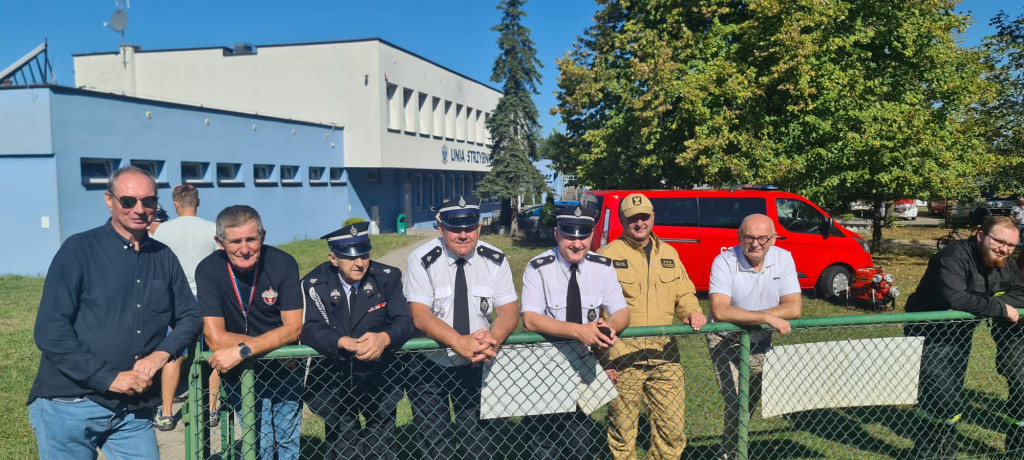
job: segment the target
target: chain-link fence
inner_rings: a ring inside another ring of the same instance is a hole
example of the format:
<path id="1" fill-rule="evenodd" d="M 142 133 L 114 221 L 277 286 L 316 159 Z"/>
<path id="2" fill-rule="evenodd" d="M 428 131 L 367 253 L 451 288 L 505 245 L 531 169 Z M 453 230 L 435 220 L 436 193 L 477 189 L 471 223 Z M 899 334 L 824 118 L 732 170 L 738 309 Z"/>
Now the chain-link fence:
<path id="1" fill-rule="evenodd" d="M 1024 409 L 1017 373 L 1024 375 L 1024 330 L 957 312 L 852 316 L 795 320 L 790 335 L 713 323 L 696 333 L 686 326 L 630 328 L 619 337 L 627 353 L 613 353 L 613 362 L 572 342 L 550 342 L 535 334 L 513 334 L 495 362 L 481 366 L 447 366 L 447 350 L 426 339 L 413 339 L 397 354 L 370 364 L 324 357 L 305 346 L 283 347 L 233 375 L 224 375 L 219 426 L 211 428 L 207 383 L 210 370 L 203 356 L 191 368 L 189 400 L 184 411 L 187 458 L 300 459 L 398 458 L 405 459 L 480 458 L 507 459 L 564 458 L 737 458 L 741 459 L 854 458 L 981 458 L 1024 457 L 1024 432 L 1017 434 Z"/>

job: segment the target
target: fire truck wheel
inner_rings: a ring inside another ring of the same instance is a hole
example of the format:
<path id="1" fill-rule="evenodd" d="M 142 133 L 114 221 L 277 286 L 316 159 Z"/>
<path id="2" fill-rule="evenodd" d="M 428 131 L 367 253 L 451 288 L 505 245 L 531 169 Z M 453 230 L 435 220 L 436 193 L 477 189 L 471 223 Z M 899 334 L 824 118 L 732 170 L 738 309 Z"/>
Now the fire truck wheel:
<path id="1" fill-rule="evenodd" d="M 818 280 L 817 287 L 818 296 L 829 299 L 838 297 L 850 288 L 852 279 L 850 272 L 843 267 L 839 266 L 832 266 L 823 271 Z"/>

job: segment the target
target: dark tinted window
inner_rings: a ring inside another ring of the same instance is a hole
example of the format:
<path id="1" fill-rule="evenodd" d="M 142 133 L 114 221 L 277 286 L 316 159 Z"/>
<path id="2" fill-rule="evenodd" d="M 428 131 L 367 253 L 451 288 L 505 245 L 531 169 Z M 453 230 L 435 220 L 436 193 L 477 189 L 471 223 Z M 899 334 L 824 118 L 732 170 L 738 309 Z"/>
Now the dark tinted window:
<path id="1" fill-rule="evenodd" d="M 815 234 L 822 234 L 827 227 L 828 223 L 824 215 L 808 204 L 799 200 L 785 198 L 775 199 L 777 209 L 778 221 L 779 225 L 791 232 Z"/>
<path id="2" fill-rule="evenodd" d="M 651 200 L 655 213 L 655 225 L 664 226 L 675 226 L 694 227 L 698 226 L 698 211 L 696 198 L 653 198 Z"/>
<path id="3" fill-rule="evenodd" d="M 584 208 L 600 212 L 604 198 L 603 196 L 588 195 L 584 195 L 581 199 L 581 204 Z M 619 211 L 616 208 L 615 212 Z"/>
<path id="4" fill-rule="evenodd" d="M 729 228 L 738 229 L 742 219 L 751 214 L 759 213 L 766 214 L 765 198 L 737 198 L 727 197 L 725 198 L 699 198 L 699 204 L 700 226 L 714 228 Z"/>

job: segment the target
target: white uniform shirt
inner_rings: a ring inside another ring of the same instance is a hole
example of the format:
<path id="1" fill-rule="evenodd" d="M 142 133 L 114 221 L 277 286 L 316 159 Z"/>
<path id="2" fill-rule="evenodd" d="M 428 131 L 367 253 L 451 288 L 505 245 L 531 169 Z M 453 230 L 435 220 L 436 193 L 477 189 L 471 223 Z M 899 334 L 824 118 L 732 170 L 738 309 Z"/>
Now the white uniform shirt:
<path id="1" fill-rule="evenodd" d="M 525 269 L 523 277 L 522 311 L 542 314 L 560 321 L 566 321 L 567 291 L 571 275 L 570 264 L 563 258 L 556 248 L 545 251 L 532 259 Z M 578 265 L 577 280 L 580 290 L 583 310 L 582 315 L 583 324 L 595 321 L 600 315 L 602 307 L 609 316 L 627 307 L 615 270 L 610 264 L 610 259 L 590 251 Z"/>
<path id="2" fill-rule="evenodd" d="M 453 325 L 454 315 L 454 289 L 457 267 L 456 263 L 457 257 L 445 248 L 442 238 L 437 238 L 421 246 L 412 252 L 407 260 L 404 283 L 404 294 L 409 302 L 416 302 L 429 306 L 433 314 L 449 325 Z M 478 241 L 477 248 L 466 257 L 465 272 L 468 291 L 469 309 L 469 331 L 473 332 L 490 326 L 494 307 L 504 305 L 517 300 L 509 264 L 499 249 L 482 241 Z M 446 351 L 428 352 L 433 360 L 442 365 L 465 365 L 469 362 L 450 349 Z"/>

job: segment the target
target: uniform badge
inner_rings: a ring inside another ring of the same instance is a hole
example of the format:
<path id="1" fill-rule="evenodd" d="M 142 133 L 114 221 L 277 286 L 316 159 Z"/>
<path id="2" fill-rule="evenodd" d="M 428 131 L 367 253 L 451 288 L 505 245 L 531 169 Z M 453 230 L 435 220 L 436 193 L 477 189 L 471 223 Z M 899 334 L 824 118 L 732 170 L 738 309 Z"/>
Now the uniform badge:
<path id="1" fill-rule="evenodd" d="M 374 289 L 371 283 L 366 283 L 363 289 L 365 293 L 369 293 L 373 292 Z"/>
<path id="2" fill-rule="evenodd" d="M 675 261 L 672 259 L 661 259 L 661 265 L 665 268 L 675 268 Z"/>
<path id="3" fill-rule="evenodd" d="M 387 268 L 382 270 L 385 274 L 389 274 L 391 273 L 391 269 L 389 268 Z"/>
<path id="4" fill-rule="evenodd" d="M 272 286 L 262 293 L 262 297 L 265 303 L 269 306 L 274 305 L 278 297 L 278 293 L 272 289 Z"/>
<path id="5" fill-rule="evenodd" d="M 333 302 L 337 302 L 341 297 L 340 291 L 338 289 L 334 289 L 330 294 L 331 298 Z"/>
<path id="6" fill-rule="evenodd" d="M 597 314 L 596 309 L 590 309 L 588 312 L 587 319 L 588 317 L 588 322 L 592 322 L 596 320 L 597 316 Z"/>
<path id="7" fill-rule="evenodd" d="M 621 260 L 613 260 L 613 267 L 617 269 L 628 269 L 628 264 L 627 260 L 623 259 Z"/>
<path id="8" fill-rule="evenodd" d="M 465 197 L 460 196 L 459 205 L 460 207 L 464 207 L 466 206 L 466 202 L 464 198 Z"/>
<path id="9" fill-rule="evenodd" d="M 631 199 L 631 201 L 634 206 L 638 206 L 641 205 L 642 201 L 642 199 L 638 194 L 637 196 L 633 196 Z"/>
<path id="10" fill-rule="evenodd" d="M 358 235 L 358 231 L 356 227 L 353 225 L 350 230 L 350 235 L 352 236 L 356 236 Z"/>
<path id="11" fill-rule="evenodd" d="M 489 308 L 489 303 L 487 298 L 481 298 L 480 307 L 480 312 L 486 314 Z"/>
<path id="12" fill-rule="evenodd" d="M 315 284 L 317 282 L 317 278 L 312 278 L 309 280 L 310 284 Z"/>
<path id="13" fill-rule="evenodd" d="M 582 213 L 582 212 L 579 206 L 577 206 L 574 211 L 574 216 L 577 217 L 581 217 Z"/>

